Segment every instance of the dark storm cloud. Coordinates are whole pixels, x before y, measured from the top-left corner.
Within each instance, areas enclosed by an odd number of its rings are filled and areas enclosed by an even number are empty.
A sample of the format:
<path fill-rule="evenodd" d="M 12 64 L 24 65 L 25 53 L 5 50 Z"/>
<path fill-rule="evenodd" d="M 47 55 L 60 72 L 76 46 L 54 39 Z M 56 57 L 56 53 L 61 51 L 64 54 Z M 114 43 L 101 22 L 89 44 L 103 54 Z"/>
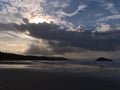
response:
<path fill-rule="evenodd" d="M 116 31 L 102 32 L 98 32 L 92 33 L 92 32 L 88 30 L 89 31 L 80 32 L 61 30 L 59 26 L 52 24 L 48 24 L 46 23 L 36 24 L 32 23 L 32 24 L 23 25 L 25 24 L 19 25 L 15 25 L 16 28 L 23 31 L 27 29 L 30 33 L 31 36 L 42 39 L 47 40 L 51 46 L 54 50 L 54 51 L 59 53 L 66 52 L 70 52 L 74 51 L 75 52 L 79 51 L 83 49 L 89 50 L 100 51 L 107 51 L 118 50 L 120 45 L 120 41 L 119 43 L 120 37 L 120 31 Z"/>
<path fill-rule="evenodd" d="M 6 24 L 4 24 L 0 23 L 0 30 L 6 30 L 4 29 L 8 30 L 9 28 L 8 24 L 6 27 Z"/>
<path fill-rule="evenodd" d="M 11 30 L 13 30 L 14 26 L 13 24 L 6 24 L 0 23 L 0 31 Z"/>

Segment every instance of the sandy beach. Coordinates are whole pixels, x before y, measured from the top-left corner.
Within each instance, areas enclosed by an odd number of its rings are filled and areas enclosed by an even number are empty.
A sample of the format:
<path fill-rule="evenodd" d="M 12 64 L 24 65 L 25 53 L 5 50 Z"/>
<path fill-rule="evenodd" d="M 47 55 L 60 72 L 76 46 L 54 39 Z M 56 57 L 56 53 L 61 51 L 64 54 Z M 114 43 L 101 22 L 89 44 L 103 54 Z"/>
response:
<path fill-rule="evenodd" d="M 24 61 L 24 65 L 22 60 L 18 62 L 9 62 L 11 63 L 5 62 L 0 64 L 0 90 L 89 90 L 119 90 L 120 88 L 120 71 L 119 67 L 115 67 L 116 63 L 106 63 L 108 64 L 102 63 L 82 63 L 66 61 L 43 61 L 36 62 L 28 61 Z"/>
<path fill-rule="evenodd" d="M 41 71 L 33 70 L 15 69 L 0 69 L 0 90 L 89 90 L 87 89 L 94 90 L 119 90 L 120 88 L 119 82 L 118 81 L 114 82 L 111 80 L 107 78 L 102 78 L 94 77 L 94 74 L 93 76 L 89 76 L 89 75 L 85 73 L 81 73 L 63 72 L 53 72 Z"/>

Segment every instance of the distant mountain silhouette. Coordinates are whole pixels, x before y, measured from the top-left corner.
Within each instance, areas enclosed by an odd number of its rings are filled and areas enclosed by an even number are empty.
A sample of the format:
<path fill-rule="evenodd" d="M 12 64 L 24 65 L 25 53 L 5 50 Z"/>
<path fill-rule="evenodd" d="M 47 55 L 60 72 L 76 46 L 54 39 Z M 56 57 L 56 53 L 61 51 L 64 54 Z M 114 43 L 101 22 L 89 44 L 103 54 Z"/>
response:
<path fill-rule="evenodd" d="M 15 54 L 7 53 L 0 52 L 0 58 L 1 62 L 3 60 L 69 60 L 63 57 L 54 57 L 40 56 L 27 56 Z"/>
<path fill-rule="evenodd" d="M 99 58 L 95 60 L 98 61 L 114 61 L 111 59 L 109 59 L 102 57 Z"/>

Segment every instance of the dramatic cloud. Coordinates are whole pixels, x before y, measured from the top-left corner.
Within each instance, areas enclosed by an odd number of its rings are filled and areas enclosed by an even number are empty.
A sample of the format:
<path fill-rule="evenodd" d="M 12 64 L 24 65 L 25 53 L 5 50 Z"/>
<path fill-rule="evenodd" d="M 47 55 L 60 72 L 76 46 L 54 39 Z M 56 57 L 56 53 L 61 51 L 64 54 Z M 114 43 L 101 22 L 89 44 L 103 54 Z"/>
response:
<path fill-rule="evenodd" d="M 0 51 L 9 52 L 16 53 L 20 53 L 21 54 L 22 53 L 23 54 L 29 47 L 30 42 L 31 44 L 30 39 L 30 38 L 25 35 L 26 34 L 11 31 L 0 31 Z"/>
<path fill-rule="evenodd" d="M 7 52 L 22 54 L 38 55 L 48 54 L 48 52 L 52 51 L 52 48 L 48 48 L 49 46 L 47 42 L 47 41 L 40 39 L 35 38 L 31 36 L 30 37 L 30 32 L 26 30 L 20 31 L 18 31 L 14 26 L 14 29 L 10 28 L 12 29 L 8 29 L 9 25 L 10 26 L 9 24 L 7 25 L 8 24 L 4 25 L 4 23 L 2 28 L 0 28 L 0 51 Z M 34 48 L 34 51 L 32 51 L 32 48 Z M 37 52 L 36 50 L 35 48 L 37 48 Z M 5 25 L 6 27 L 6 28 L 4 27 Z M 37 53 L 38 51 L 39 53 L 39 54 Z"/>
<path fill-rule="evenodd" d="M 0 23 L 0 31 L 4 31 L 9 30 L 7 31 L 11 30 L 12 30 L 12 31 L 16 29 L 13 25 L 14 24 L 6 24 Z"/>
<path fill-rule="evenodd" d="M 118 12 L 114 4 L 115 3 L 109 2 L 106 0 L 100 0 L 100 1 L 104 7 L 112 13 L 114 14 L 118 14 Z"/>
<path fill-rule="evenodd" d="M 111 20 L 111 19 L 115 20 L 116 19 L 120 19 L 120 14 L 116 14 L 118 15 L 107 16 L 106 19 L 107 20 Z"/>
<path fill-rule="evenodd" d="M 98 27 L 97 28 L 98 33 L 99 32 L 103 32 L 110 31 L 112 30 L 111 26 L 108 24 L 103 23 Z"/>
<path fill-rule="evenodd" d="M 7 15 L 11 14 L 15 17 L 13 18 L 19 18 L 19 19 L 23 18 L 27 18 L 31 20 L 33 17 L 39 17 L 43 15 L 41 15 L 43 12 L 43 8 L 39 5 L 45 1 L 46 0 L 30 0 L 32 1 L 28 0 L 23 0 L 25 1 L 21 0 L 13 0 L 6 2 L 6 4 L 4 2 L 4 4 L 7 6 L 1 10 L 1 13 L 4 14 L 9 14 Z M 7 4 L 8 3 L 10 3 L 10 5 L 6 5 Z"/>
<path fill-rule="evenodd" d="M 75 49 L 73 50 L 74 47 L 75 48 L 80 48 L 78 49 L 79 51 L 83 49 L 86 50 L 103 51 L 109 51 L 116 50 L 118 49 L 120 45 L 119 40 L 120 36 L 120 32 L 118 31 L 113 31 L 107 32 L 103 31 L 105 30 L 109 31 L 110 27 L 109 25 L 105 24 L 105 25 L 103 24 L 101 28 L 99 30 L 101 29 L 101 32 L 105 32 L 103 33 L 96 32 L 92 33 L 91 31 L 77 32 L 62 30 L 59 28 L 59 26 L 51 24 L 43 23 L 45 24 L 30 24 L 26 26 L 25 25 L 17 26 L 16 25 L 17 29 L 22 30 L 27 29 L 30 33 L 31 36 L 34 37 L 48 41 L 49 45 L 55 50 L 59 52 L 60 48 L 62 50 L 64 51 L 63 54 L 65 51 L 66 49 L 66 52 L 70 50 L 72 51 L 77 51 L 77 49 L 75 50 Z M 94 33 L 94 37 L 93 35 Z M 58 47 L 59 49 L 57 49 Z"/>
<path fill-rule="evenodd" d="M 48 3 L 46 3 L 50 5 L 48 6 L 53 6 L 55 8 L 65 8 L 69 6 L 71 1 L 72 0 L 54 0 L 50 1 L 48 0 Z"/>
<path fill-rule="evenodd" d="M 85 58 L 81 55 L 88 55 L 89 58 L 91 57 L 91 58 L 95 56 L 90 56 L 89 52 L 93 54 L 101 52 L 100 55 L 104 55 L 105 53 L 106 57 L 108 52 L 118 52 L 120 48 L 119 45 L 120 47 L 119 39 L 120 41 L 120 31 L 98 32 L 91 33 L 93 32 L 91 31 L 78 32 L 72 31 L 67 31 L 63 29 L 59 29 L 61 28 L 57 25 L 45 23 L 39 24 L 32 23 L 34 24 L 27 23 L 29 24 L 20 24 L 22 25 L 13 24 L 13 25 L 16 30 L 17 31 L 9 30 L 4 30 L 7 28 L 3 28 L 5 29 L 1 31 L 0 38 L 1 39 L 0 44 L 0 48 L 2 51 L 13 52 L 14 49 L 14 52 L 18 53 L 34 55 L 59 55 L 72 57 L 69 55 L 74 55 L 73 58 L 76 56 L 76 58 L 81 58 L 75 55 L 81 54 L 80 55 L 82 59 L 83 58 Z M 108 28 L 109 25 L 105 24 L 102 25 L 102 31 L 103 29 L 104 28 Z M 4 26 L 9 26 L 9 24 L 7 24 Z M 90 51 L 88 52 L 86 51 Z M 6 48 L 3 48 L 4 47 Z M 98 57 L 98 54 L 97 55 Z"/>
<path fill-rule="evenodd" d="M 74 12 L 70 13 L 66 13 L 62 11 L 58 12 L 56 12 L 60 15 L 62 16 L 60 17 L 67 17 L 65 16 L 71 17 L 79 13 L 79 11 L 83 10 L 88 6 L 86 5 L 82 4 L 78 6 L 78 7 Z"/>
<path fill-rule="evenodd" d="M 0 0 L 0 50 L 2 51 L 18 53 L 22 54 L 41 55 L 61 55 L 71 57 L 72 55 L 77 57 L 78 56 L 82 57 L 82 56 L 86 57 L 86 55 L 89 57 L 95 55 L 97 56 L 106 54 L 105 55 L 107 56 L 112 55 L 111 52 L 114 52 L 118 54 L 120 47 L 120 42 L 119 44 L 120 38 L 120 23 L 119 19 L 120 19 L 119 9 L 117 5 L 120 1 L 118 0 L 115 2 L 112 0 Z"/>
<path fill-rule="evenodd" d="M 76 26 L 75 23 L 77 23 L 77 26 L 79 22 L 84 25 L 84 24 L 89 25 L 89 21 L 92 21 L 92 24 L 96 24 L 95 20 L 96 21 L 99 22 L 103 22 L 111 19 L 117 16 L 117 18 L 119 18 L 119 14 L 114 2 L 105 0 L 93 0 L 89 1 L 79 0 L 74 1 L 72 0 L 1 0 L 0 3 L 0 22 L 5 23 L 15 23 L 20 24 L 25 22 L 22 21 L 24 17 L 28 19 L 30 23 L 41 23 L 46 22 L 48 23 L 53 22 L 64 27 L 72 27 Z M 113 16 L 109 15 L 107 15 L 105 14 L 109 11 L 111 14 L 115 14 Z M 92 4 L 90 3 L 94 3 L 98 6 L 88 6 Z M 93 13 L 93 15 L 89 17 L 87 13 Z M 99 17 L 95 18 L 96 20 L 93 19 L 94 15 L 99 16 Z M 98 9 L 97 13 L 96 10 L 92 10 L 92 9 L 96 9 L 94 8 Z M 88 20 L 83 20 L 83 18 L 85 18 Z M 72 7 L 75 9 L 73 11 L 72 8 Z M 103 11 L 104 12 L 101 12 L 101 8 L 102 10 Z M 75 19 L 78 18 L 79 15 L 79 19 Z M 94 2 L 97 1 L 97 3 Z M 74 5 L 74 8 L 73 6 L 71 5 Z M 101 6 L 101 7 L 99 6 L 100 4 Z M 103 15 L 100 14 L 102 13 Z M 104 7 L 104 9 L 102 8 Z M 71 9 L 72 11 L 70 11 Z M 100 12 L 98 12 L 99 10 Z M 70 21 L 71 20 L 73 21 Z M 75 21 L 76 20 L 78 21 Z M 74 21 L 76 22 L 73 22 Z"/>
<path fill-rule="evenodd" d="M 116 24 L 114 28 L 116 30 L 120 30 L 120 24 Z"/>
<path fill-rule="evenodd" d="M 58 10 L 59 13 L 59 11 L 63 11 L 67 6 L 69 6 L 71 0 L 62 1 L 56 0 L 51 1 L 47 0 L 9 0 L 11 1 L 7 1 L 5 2 L 1 1 L 1 3 L 4 5 L 1 5 L 2 9 L 1 8 L 0 12 L 2 16 L 0 16 L 1 20 L 2 18 L 1 22 L 5 22 L 12 23 L 10 22 L 17 23 L 23 23 L 22 20 L 23 18 L 27 18 L 28 19 L 30 23 L 40 23 L 38 22 L 42 23 L 45 22 L 50 23 L 51 21 L 57 24 L 66 24 L 70 25 L 70 23 L 66 21 L 61 18 L 60 17 L 59 15 L 55 15 Z M 78 8 L 81 9 L 82 9 L 82 7 Z M 78 12 L 78 11 L 79 10 L 75 11 Z M 75 14 L 74 12 L 73 14 Z M 55 11 L 56 9 L 56 12 Z"/>
<path fill-rule="evenodd" d="M 120 19 L 120 14 L 116 14 L 114 15 L 108 16 L 98 19 L 97 22 L 104 22 L 102 21 L 106 22 L 104 21 L 115 20 Z"/>
<path fill-rule="evenodd" d="M 45 56 L 49 55 L 53 55 L 53 53 L 54 55 L 53 50 L 49 45 L 47 41 L 40 39 L 42 40 L 38 40 L 34 41 L 33 42 L 28 49 L 28 51 L 27 49 L 24 53 L 28 55 L 45 55 Z"/>

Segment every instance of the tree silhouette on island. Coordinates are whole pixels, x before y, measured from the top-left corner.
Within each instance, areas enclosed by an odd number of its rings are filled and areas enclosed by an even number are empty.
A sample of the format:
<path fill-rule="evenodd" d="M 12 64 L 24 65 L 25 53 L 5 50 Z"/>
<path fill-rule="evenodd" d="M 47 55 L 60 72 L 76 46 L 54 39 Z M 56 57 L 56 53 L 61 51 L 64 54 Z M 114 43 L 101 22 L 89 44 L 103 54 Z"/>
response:
<path fill-rule="evenodd" d="M 15 54 L 10 53 L 6 53 L 0 52 L 0 61 L 9 60 L 69 60 L 67 58 L 61 57 L 54 57 L 40 56 L 35 56 L 27 55 L 29 56 Z"/>

